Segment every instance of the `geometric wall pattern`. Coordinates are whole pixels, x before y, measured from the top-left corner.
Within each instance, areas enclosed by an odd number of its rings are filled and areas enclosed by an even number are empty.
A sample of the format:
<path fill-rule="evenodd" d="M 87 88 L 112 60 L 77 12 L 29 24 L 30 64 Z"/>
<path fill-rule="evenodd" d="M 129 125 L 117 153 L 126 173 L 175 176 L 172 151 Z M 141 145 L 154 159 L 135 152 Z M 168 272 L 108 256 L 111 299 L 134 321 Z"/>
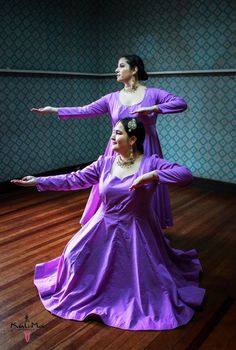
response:
<path fill-rule="evenodd" d="M 9 0 L 7 1 L 1 1 L 0 42 L 0 60 L 1 64 L 0 68 L 9 68 L 31 70 L 65 71 L 94 72 L 98 72 L 98 61 L 95 53 L 97 49 L 97 32 L 95 24 L 96 15 L 96 0 L 81 1 L 73 0 L 52 0 L 48 1 L 32 0 Z"/>
<path fill-rule="evenodd" d="M 191 169 L 195 176 L 236 183 L 236 113 L 235 109 L 236 83 L 235 77 L 222 77 L 192 77 L 176 79 L 171 78 L 167 79 L 161 79 L 160 83 L 168 89 L 178 91 L 181 87 L 181 95 L 185 97 L 188 102 L 188 109 L 184 114 L 175 115 L 161 116 L 158 122 L 157 127 L 164 152 L 165 157 L 187 165 Z M 181 80 L 180 84 L 177 80 Z"/>
<path fill-rule="evenodd" d="M 0 181 L 4 181 L 16 176 L 22 176 L 30 173 L 34 174 L 49 170 L 56 169 L 89 161 L 94 159 L 100 154 L 99 149 L 99 135 L 95 135 L 99 122 L 98 118 L 78 121 L 74 120 L 62 121 L 58 120 L 57 115 L 44 116 L 40 116 L 31 112 L 30 109 L 34 106 L 38 106 L 51 105 L 55 106 L 62 105 L 76 105 L 78 100 L 83 106 L 88 100 L 90 95 L 90 102 L 94 97 L 94 92 L 97 82 L 93 80 L 85 79 L 81 81 L 77 79 L 56 78 L 14 77 L 1 77 L 0 88 L 3 93 L 5 106 L 0 106 L 0 156 L 1 168 Z"/>
<path fill-rule="evenodd" d="M 121 1 L 103 1 L 100 19 L 100 42 L 102 49 L 99 64 L 103 72 L 110 72 L 116 63 L 116 59 L 121 53 L 134 52 L 145 58 L 146 67 L 148 71 L 204 70 L 211 69 L 223 69 L 236 68 L 236 4 L 234 0 L 147 0 L 138 2 L 135 0 Z"/>
<path fill-rule="evenodd" d="M 235 19 L 236 9 L 232 0 L 196 1 L 148 0 L 138 3 L 134 0 L 102 1 L 51 0 L 50 2 L 23 0 L 11 0 L 2 3 L 0 27 L 0 68 L 111 73 L 116 68 L 117 58 L 123 53 L 135 52 L 143 57 L 148 71 L 200 70 L 213 69 L 228 69 L 236 67 Z M 38 76 L 1 76 L 0 83 L 1 98 L 0 111 L 0 182 L 31 173 L 34 174 L 94 160 L 103 152 L 111 131 L 111 126 L 108 116 L 85 120 L 72 120 L 60 121 L 54 116 L 41 117 L 30 112 L 30 107 L 43 105 L 64 106 L 84 105 L 111 91 L 117 90 L 120 86 L 112 79 L 97 80 L 92 78 Z M 196 176 L 229 182 L 236 182 L 236 129 L 235 100 L 236 92 L 235 75 L 197 76 L 166 76 L 151 78 L 146 82 L 148 86 L 161 87 L 185 98 L 189 107 L 185 113 L 159 116 L 157 127 L 165 158 L 186 164 Z"/>

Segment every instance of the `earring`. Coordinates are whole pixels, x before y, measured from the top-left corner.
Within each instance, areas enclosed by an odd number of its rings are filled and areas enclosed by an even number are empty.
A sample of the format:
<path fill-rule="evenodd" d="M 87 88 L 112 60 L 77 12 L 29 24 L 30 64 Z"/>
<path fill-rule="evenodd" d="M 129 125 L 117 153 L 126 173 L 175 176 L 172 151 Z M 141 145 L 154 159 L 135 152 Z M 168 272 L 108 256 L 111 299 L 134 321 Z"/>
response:
<path fill-rule="evenodd" d="M 132 76 L 131 81 L 131 88 L 132 90 L 136 90 L 136 80 L 134 76 Z"/>
<path fill-rule="evenodd" d="M 130 145 L 130 163 L 133 164 L 134 162 L 134 158 L 133 149 L 132 145 Z"/>

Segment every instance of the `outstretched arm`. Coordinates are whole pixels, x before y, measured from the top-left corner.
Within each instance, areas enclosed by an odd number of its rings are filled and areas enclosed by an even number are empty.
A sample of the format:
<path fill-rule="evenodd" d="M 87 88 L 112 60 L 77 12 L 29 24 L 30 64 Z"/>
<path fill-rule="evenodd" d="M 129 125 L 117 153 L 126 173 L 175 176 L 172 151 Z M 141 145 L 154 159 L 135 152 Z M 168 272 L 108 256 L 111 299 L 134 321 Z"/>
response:
<path fill-rule="evenodd" d="M 32 108 L 31 110 L 32 112 L 44 115 L 48 114 L 52 114 L 52 113 L 56 114 L 58 112 L 58 108 L 57 107 L 45 106 L 47 107 L 37 108 Z"/>
<path fill-rule="evenodd" d="M 26 176 L 21 179 L 15 179 L 11 180 L 11 183 L 13 183 L 19 186 L 28 187 L 33 187 L 37 185 L 37 178 L 33 176 Z"/>
<path fill-rule="evenodd" d="M 103 97 L 96 101 L 90 104 L 86 105 L 82 107 L 53 107 L 49 106 L 41 108 L 32 108 L 31 111 L 37 113 L 44 115 L 52 113 L 57 114 L 60 119 L 65 119 L 76 118 L 81 119 L 95 117 L 104 114 L 108 112 L 108 107 L 107 98 L 108 97 L 104 96 Z"/>
<path fill-rule="evenodd" d="M 41 177 L 27 176 L 20 180 L 11 180 L 11 182 L 17 185 L 26 187 L 37 186 L 38 191 L 63 191 L 76 190 L 90 187 L 95 184 L 99 182 L 99 180 L 103 159 L 102 155 L 98 160 L 80 171 L 73 172 L 69 174 L 58 175 L 54 176 Z"/>

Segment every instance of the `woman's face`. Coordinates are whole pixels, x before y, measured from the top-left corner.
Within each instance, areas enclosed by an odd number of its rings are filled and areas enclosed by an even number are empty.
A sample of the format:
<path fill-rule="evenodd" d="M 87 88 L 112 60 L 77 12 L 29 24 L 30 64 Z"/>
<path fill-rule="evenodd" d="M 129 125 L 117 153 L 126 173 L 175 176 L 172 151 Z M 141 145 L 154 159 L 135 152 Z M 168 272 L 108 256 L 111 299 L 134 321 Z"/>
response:
<path fill-rule="evenodd" d="M 129 137 L 124 128 L 122 124 L 118 122 L 113 129 L 111 137 L 111 141 L 112 149 L 113 150 L 118 153 L 124 153 L 129 152 L 130 146 L 130 142 Z"/>
<path fill-rule="evenodd" d="M 125 58 L 120 58 L 118 62 L 118 65 L 115 71 L 117 77 L 117 81 L 125 83 L 125 82 L 129 82 L 134 75 L 136 74 L 137 70 L 137 68 L 131 69 L 130 66 Z"/>

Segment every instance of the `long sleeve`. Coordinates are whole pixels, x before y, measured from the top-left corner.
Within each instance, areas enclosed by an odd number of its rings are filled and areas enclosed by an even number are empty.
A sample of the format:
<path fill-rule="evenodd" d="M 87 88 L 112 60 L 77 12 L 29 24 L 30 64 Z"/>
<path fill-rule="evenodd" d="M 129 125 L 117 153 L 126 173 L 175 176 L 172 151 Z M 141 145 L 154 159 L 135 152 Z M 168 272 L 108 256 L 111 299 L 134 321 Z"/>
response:
<path fill-rule="evenodd" d="M 181 186 L 187 185 L 191 182 L 193 178 L 192 174 L 190 170 L 184 166 L 174 163 L 158 157 L 157 155 L 154 155 L 150 158 L 152 158 L 152 164 L 153 170 L 156 170 L 156 172 L 159 178 L 159 183 L 162 184 L 177 184 Z"/>
<path fill-rule="evenodd" d="M 161 114 L 179 113 L 187 109 L 187 105 L 186 101 L 182 98 L 174 95 L 164 90 L 160 89 L 155 89 L 156 97 L 156 103 L 159 109 Z"/>
<path fill-rule="evenodd" d="M 37 187 L 38 191 L 68 191 L 73 190 L 84 189 L 92 186 L 93 185 L 98 183 L 102 167 L 104 156 L 100 156 L 98 160 L 94 162 L 80 171 L 73 172 L 69 174 L 57 175 L 56 176 L 40 177 L 37 178 Z"/>
<path fill-rule="evenodd" d="M 107 97 L 108 95 L 101 97 L 100 99 L 82 107 L 66 107 L 58 108 L 58 117 L 61 119 L 77 118 L 80 119 L 90 118 L 102 115 L 108 112 L 108 108 Z"/>

